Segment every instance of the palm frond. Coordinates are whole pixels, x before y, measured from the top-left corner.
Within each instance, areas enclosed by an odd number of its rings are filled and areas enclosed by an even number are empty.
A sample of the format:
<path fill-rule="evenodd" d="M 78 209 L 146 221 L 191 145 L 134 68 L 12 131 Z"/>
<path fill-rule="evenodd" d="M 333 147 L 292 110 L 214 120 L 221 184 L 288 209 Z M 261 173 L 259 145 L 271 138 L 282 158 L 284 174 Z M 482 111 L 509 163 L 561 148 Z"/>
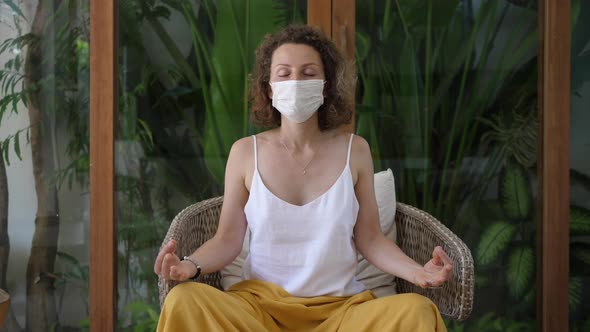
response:
<path fill-rule="evenodd" d="M 477 262 L 483 265 L 489 264 L 497 258 L 499 254 L 505 250 L 510 242 L 516 230 L 516 226 L 506 222 L 496 222 L 488 227 L 483 233 L 476 251 Z"/>
<path fill-rule="evenodd" d="M 504 169 L 500 176 L 500 191 L 502 206 L 507 217 L 512 220 L 519 221 L 528 219 L 532 211 L 532 199 L 530 189 L 529 179 L 524 168 L 520 164 L 514 163 L 509 163 Z"/>
<path fill-rule="evenodd" d="M 507 274 L 506 274 L 508 285 L 511 295 L 516 299 L 520 298 L 530 286 L 530 281 L 532 280 L 534 269 L 534 257 L 533 250 L 529 247 L 520 247 L 514 249 L 511 253 L 508 260 Z"/>

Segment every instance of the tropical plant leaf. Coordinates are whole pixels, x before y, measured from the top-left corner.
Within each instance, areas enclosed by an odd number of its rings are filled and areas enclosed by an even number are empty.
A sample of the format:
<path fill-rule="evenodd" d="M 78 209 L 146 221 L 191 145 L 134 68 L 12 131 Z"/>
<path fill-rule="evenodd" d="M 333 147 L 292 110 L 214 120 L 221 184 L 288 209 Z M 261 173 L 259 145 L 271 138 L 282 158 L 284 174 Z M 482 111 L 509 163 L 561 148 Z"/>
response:
<path fill-rule="evenodd" d="M 211 102 L 207 111 L 204 138 L 204 155 L 207 167 L 212 175 L 219 183 L 223 183 L 225 165 L 232 143 L 239 138 L 248 134 L 249 126 L 247 95 L 247 88 L 248 74 L 254 61 L 254 51 L 263 36 L 267 33 L 275 31 L 278 27 L 275 18 L 280 17 L 280 12 L 271 0 L 250 0 L 242 1 L 222 0 L 217 2 L 217 12 L 215 26 L 215 37 L 212 49 L 201 40 L 196 40 L 195 49 L 203 55 L 203 61 L 212 78 L 209 95 Z"/>
<path fill-rule="evenodd" d="M 581 303 L 583 299 L 583 281 L 582 277 L 576 276 L 570 277 L 569 284 L 569 300 L 570 310 L 575 311 Z"/>
<path fill-rule="evenodd" d="M 530 190 L 529 179 L 524 168 L 518 164 L 514 163 L 509 163 L 504 169 L 500 176 L 500 191 L 502 206 L 507 217 L 512 220 L 525 220 L 529 218 L 532 210 L 532 200 Z"/>
<path fill-rule="evenodd" d="M 10 139 L 8 138 L 1 142 L 2 144 L 2 151 L 4 155 L 4 159 L 7 166 L 10 166 L 9 147 Z"/>
<path fill-rule="evenodd" d="M 506 222 L 496 222 L 488 227 L 483 233 L 477 248 L 477 260 L 480 264 L 485 265 L 489 264 L 497 258 L 499 254 L 505 250 L 510 242 L 516 230 L 515 226 Z"/>
<path fill-rule="evenodd" d="M 582 207 L 574 206 L 570 206 L 570 230 L 572 234 L 579 235 L 585 235 L 590 234 L 590 211 Z"/>
<path fill-rule="evenodd" d="M 21 130 L 14 135 L 14 150 L 19 160 L 22 160 L 20 142 L 20 136 Z"/>
<path fill-rule="evenodd" d="M 520 299 L 530 285 L 533 276 L 534 268 L 534 257 L 533 250 L 529 247 L 518 247 L 513 250 L 510 255 L 508 261 L 508 266 L 506 275 L 510 293 L 515 299 Z"/>
<path fill-rule="evenodd" d="M 23 13 L 20 9 L 18 5 L 12 0 L 4 0 L 3 2 L 9 6 L 13 11 L 15 13 L 22 18 L 25 19 L 25 17 Z"/>

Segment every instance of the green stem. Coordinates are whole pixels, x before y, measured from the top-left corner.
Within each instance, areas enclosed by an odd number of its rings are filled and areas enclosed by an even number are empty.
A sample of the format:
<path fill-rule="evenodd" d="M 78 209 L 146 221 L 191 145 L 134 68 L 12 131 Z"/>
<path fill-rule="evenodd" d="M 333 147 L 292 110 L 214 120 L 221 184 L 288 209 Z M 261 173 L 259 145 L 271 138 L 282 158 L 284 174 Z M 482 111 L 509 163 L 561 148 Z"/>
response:
<path fill-rule="evenodd" d="M 200 2 L 204 4 L 206 12 L 210 22 L 211 28 L 213 31 L 215 27 L 215 21 L 209 4 L 210 0 L 205 0 L 205 1 Z"/>
<path fill-rule="evenodd" d="M 426 54 L 424 74 L 425 76 L 424 103 L 424 127 L 423 131 L 424 157 L 423 156 L 424 163 L 423 167 L 424 177 L 422 192 L 423 198 L 423 207 L 427 212 L 430 209 L 429 202 L 426 198 L 428 196 L 429 180 L 430 175 L 429 168 L 429 139 L 430 133 L 428 108 L 430 92 L 431 76 L 432 73 L 431 68 L 431 48 L 432 26 L 432 0 L 428 0 L 426 35 Z"/>
<path fill-rule="evenodd" d="M 488 91 L 488 95 L 483 97 L 482 99 L 472 98 L 467 108 L 468 116 L 466 117 L 471 118 L 478 115 L 472 113 L 483 113 L 487 109 L 486 105 L 488 104 L 495 92 L 493 87 L 499 85 L 505 80 L 507 75 L 502 71 L 498 70 L 494 76 L 495 79 L 489 80 L 488 85 L 483 91 Z M 503 53 L 498 64 L 499 68 L 512 68 L 517 61 L 519 61 L 524 51 L 528 50 L 528 43 L 520 43 L 515 52 L 508 51 Z M 478 124 L 471 126 L 464 126 L 461 138 L 461 143 L 458 150 L 456 160 L 462 160 L 467 150 L 467 142 L 472 142 L 477 132 Z M 456 192 L 455 183 L 459 169 L 454 169 L 450 189 L 448 196 L 451 201 L 455 201 Z M 512 50 L 517 40 L 516 35 L 513 35 L 507 43 L 506 50 Z M 492 42 L 494 40 L 497 33 L 499 25 L 502 21 L 501 19 L 493 34 Z M 514 60 L 504 64 L 508 55 L 513 55 L 509 58 Z M 476 86 L 479 86 L 480 74 L 476 81 Z M 486 60 L 481 64 L 486 66 L 487 58 L 486 53 Z M 501 16 L 503 20 L 505 14 L 505 10 Z"/>
<path fill-rule="evenodd" d="M 195 74 L 194 71 L 184 57 L 182 53 L 176 45 L 176 44 L 157 19 L 153 17 L 146 17 L 151 26 L 158 36 L 175 62 L 182 72 L 186 77 L 191 84 L 194 89 L 197 89 L 199 86 L 199 80 Z"/>
<path fill-rule="evenodd" d="M 469 71 L 477 34 L 479 26 L 482 20 L 478 19 L 475 24 L 470 37 L 467 50 L 468 50 L 467 58 L 463 67 L 463 72 L 460 85 L 459 94 L 455 108 L 452 122 L 451 131 L 448 138 L 447 148 L 443 165 L 443 173 L 437 197 L 437 201 L 436 216 L 440 216 L 441 211 L 443 204 L 447 199 L 443 199 L 443 191 L 445 187 L 447 178 L 446 171 L 448 168 L 450 162 L 451 152 L 453 145 L 454 138 L 457 125 L 459 111 L 461 107 L 463 96 L 465 92 L 465 86 L 467 79 L 467 75 Z M 486 6 L 481 6 L 478 16 L 481 15 Z"/>
<path fill-rule="evenodd" d="M 185 16 L 190 25 L 192 29 L 193 37 L 193 41 L 196 53 L 200 49 L 203 55 L 207 55 L 208 49 L 203 37 L 200 32 L 200 31 L 196 26 L 197 19 L 193 14 L 190 7 L 186 4 L 184 7 L 185 12 Z M 218 73 L 213 64 L 210 56 L 204 56 L 204 60 L 208 70 L 211 75 L 213 83 L 218 86 L 220 95 L 224 105 L 226 109 L 230 109 L 230 105 L 229 100 L 226 95 Z"/>
<path fill-rule="evenodd" d="M 217 119 L 215 115 L 215 110 L 213 110 L 210 90 L 205 77 L 205 67 L 203 63 L 202 55 L 198 45 L 200 44 L 198 40 L 198 29 L 195 24 L 195 20 L 188 19 L 191 15 L 189 14 L 192 13 L 186 4 L 183 7 L 192 33 L 193 43 L 195 47 L 195 52 L 199 74 L 199 78 L 202 83 L 201 85 L 203 93 L 203 97 L 208 117 L 213 125 L 212 125 L 218 146 L 219 151 L 225 151 L 219 128 Z M 214 71 L 210 72 L 214 74 Z"/>
<path fill-rule="evenodd" d="M 400 6 L 399 4 L 399 0 L 396 0 L 396 4 L 400 17 L 404 31 L 406 36 L 410 36 L 410 35 L 407 24 Z"/>

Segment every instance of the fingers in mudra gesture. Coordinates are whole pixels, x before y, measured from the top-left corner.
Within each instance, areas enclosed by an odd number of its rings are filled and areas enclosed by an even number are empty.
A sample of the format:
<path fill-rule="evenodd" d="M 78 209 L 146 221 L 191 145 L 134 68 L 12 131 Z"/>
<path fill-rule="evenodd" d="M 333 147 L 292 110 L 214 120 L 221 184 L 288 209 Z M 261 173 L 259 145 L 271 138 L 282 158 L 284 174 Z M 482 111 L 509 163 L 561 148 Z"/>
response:
<path fill-rule="evenodd" d="M 414 284 L 424 288 L 439 287 L 452 277 L 452 263 L 450 259 L 443 249 L 439 245 L 433 250 L 432 259 L 425 264 L 423 268 L 417 270 L 413 280 Z"/>
<path fill-rule="evenodd" d="M 171 240 L 165 245 L 161 249 L 156 259 L 154 266 L 154 272 L 162 278 L 166 280 L 174 280 L 181 281 L 191 278 L 196 272 L 196 268 L 192 263 L 183 261 L 175 254 L 176 244 L 176 240 Z"/>

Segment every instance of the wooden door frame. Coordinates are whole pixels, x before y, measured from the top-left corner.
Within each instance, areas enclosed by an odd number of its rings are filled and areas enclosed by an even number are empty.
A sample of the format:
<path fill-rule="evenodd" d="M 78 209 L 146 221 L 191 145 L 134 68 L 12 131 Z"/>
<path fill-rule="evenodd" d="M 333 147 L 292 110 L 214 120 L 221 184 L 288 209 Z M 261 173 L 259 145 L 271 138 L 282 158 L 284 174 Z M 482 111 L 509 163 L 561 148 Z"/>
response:
<path fill-rule="evenodd" d="M 355 0 L 308 0 L 307 3 L 307 24 L 321 29 L 327 37 L 333 40 L 336 46 L 340 48 L 351 63 L 352 68 L 354 68 L 355 56 L 355 31 L 356 27 Z M 342 130 L 346 132 L 355 132 L 355 117 L 353 108 L 353 115 L 350 124 L 345 125 Z"/>
<path fill-rule="evenodd" d="M 90 260 L 89 291 L 90 331 L 112 332 L 116 330 L 117 312 L 116 298 L 117 284 L 117 230 L 115 216 L 115 202 L 114 147 L 115 129 L 117 120 L 118 98 L 118 0 L 90 0 L 90 170 Z"/>
<path fill-rule="evenodd" d="M 545 332 L 567 331 L 569 315 L 569 173 L 570 69 L 571 31 L 570 21 L 571 1 L 538 0 L 539 20 L 539 78 L 538 83 L 539 99 L 538 177 L 537 272 L 537 330 Z M 115 211 L 114 141 L 118 104 L 118 26 L 118 0 L 90 0 L 90 28 L 91 32 L 90 77 L 90 295 L 90 331 L 115 331 L 117 316 L 116 302 L 117 238 Z M 308 24 L 318 26 L 340 46 L 345 35 L 347 54 L 354 60 L 355 0 L 308 0 Z"/>
<path fill-rule="evenodd" d="M 538 5 L 538 27 L 539 35 L 538 58 L 538 100 L 539 106 L 538 153 L 537 172 L 538 176 L 537 223 L 537 309 L 536 313 L 537 331 L 549 332 L 568 331 L 569 313 L 569 221 L 570 187 L 569 177 L 570 167 L 570 117 L 571 33 L 571 0 L 539 0 Z"/>

